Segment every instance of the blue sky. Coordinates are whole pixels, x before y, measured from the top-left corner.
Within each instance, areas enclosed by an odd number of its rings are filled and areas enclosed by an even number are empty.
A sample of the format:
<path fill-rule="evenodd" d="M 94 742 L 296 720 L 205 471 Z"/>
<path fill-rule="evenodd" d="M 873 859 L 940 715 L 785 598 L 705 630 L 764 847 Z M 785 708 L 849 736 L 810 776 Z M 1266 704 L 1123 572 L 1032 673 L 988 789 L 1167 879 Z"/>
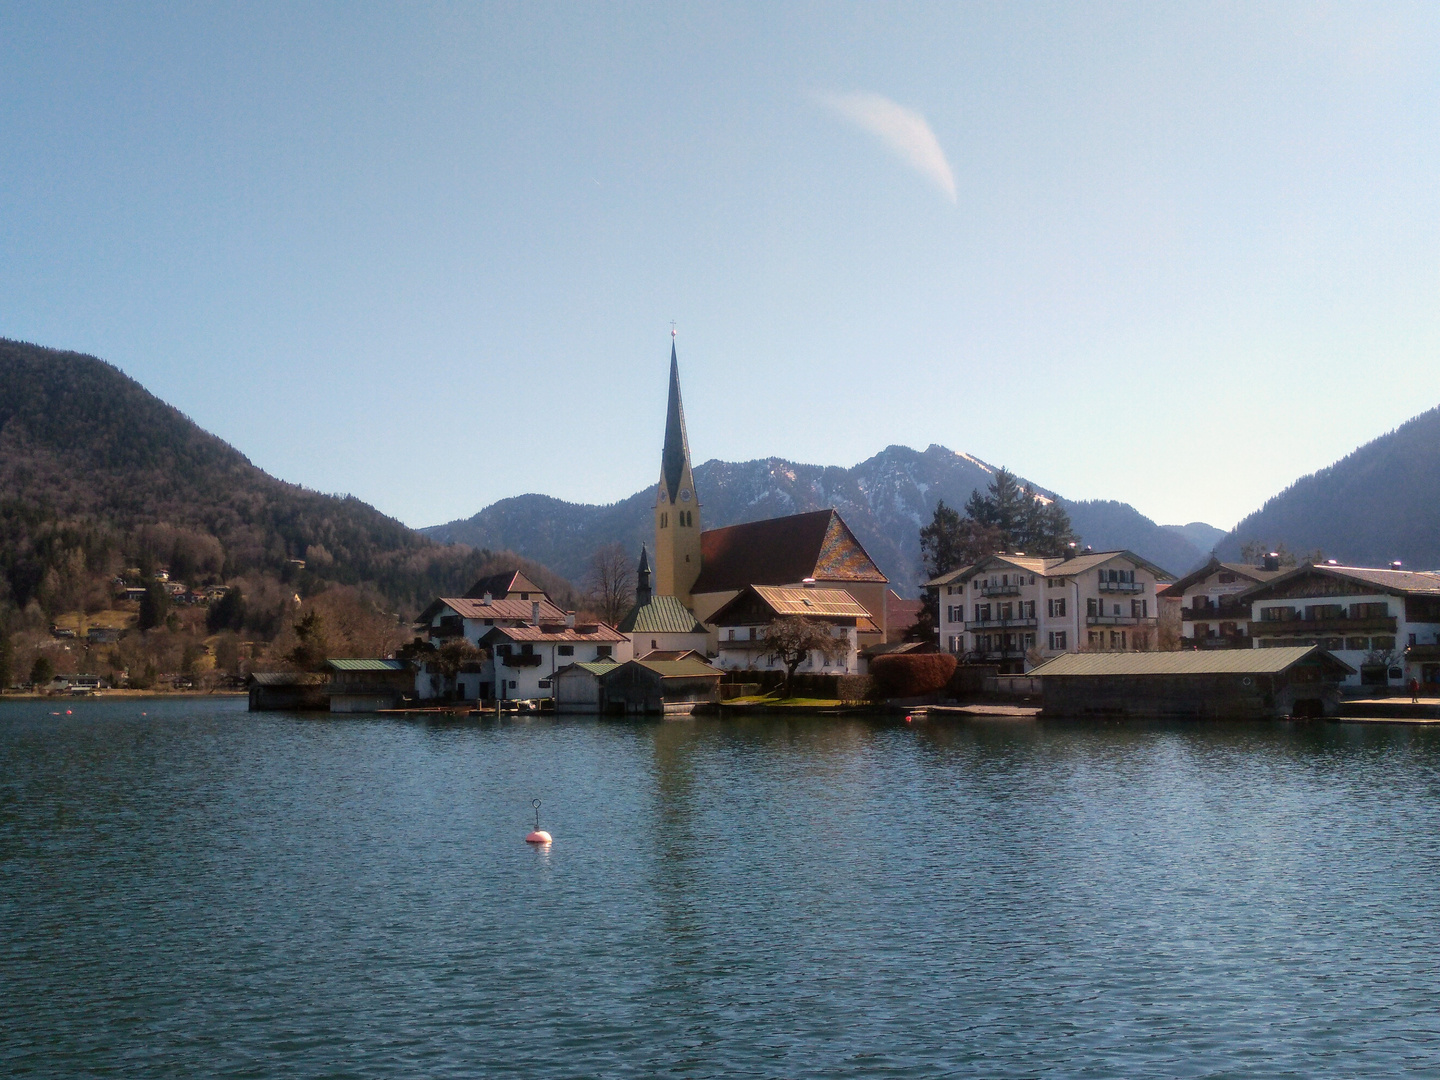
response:
<path fill-rule="evenodd" d="M 1201 519 L 1226 528 L 1287 484 L 1439 402 L 1440 10 L 1433 5 L 419 5 L 86 5 L 0 4 L 0 334 L 105 357 L 277 476 L 326 491 L 350 492 L 413 525 L 441 523 L 523 491 L 605 503 L 656 481 L 672 318 L 676 320 L 691 444 L 697 460 L 771 456 L 850 466 L 892 443 L 945 445 L 1009 467 L 1072 498 L 1122 498 L 1163 523 Z"/>

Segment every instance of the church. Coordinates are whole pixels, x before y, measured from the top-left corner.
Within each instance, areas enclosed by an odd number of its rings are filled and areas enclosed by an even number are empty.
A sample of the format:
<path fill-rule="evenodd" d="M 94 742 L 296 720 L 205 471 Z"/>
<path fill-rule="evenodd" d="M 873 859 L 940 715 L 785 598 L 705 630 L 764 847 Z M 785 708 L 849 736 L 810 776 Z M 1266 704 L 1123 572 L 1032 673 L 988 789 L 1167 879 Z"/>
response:
<path fill-rule="evenodd" d="M 848 637 L 858 649 L 886 641 L 888 580 L 833 508 L 705 530 L 700 497 L 695 485 L 682 401 L 677 357 L 673 338 L 664 442 L 654 513 L 654 584 L 635 609 L 666 598 L 667 626 L 679 628 L 681 610 L 698 622 L 684 629 L 706 630 L 708 653 L 717 654 L 722 633 L 735 629 L 725 625 L 727 605 L 749 587 L 772 587 L 769 596 L 788 595 L 796 613 L 847 611 Z M 791 590 L 813 590 L 827 593 L 810 605 L 804 593 Z M 834 670 L 854 669 L 852 661 L 835 666 Z M 642 570 L 650 569 L 642 552 Z"/>

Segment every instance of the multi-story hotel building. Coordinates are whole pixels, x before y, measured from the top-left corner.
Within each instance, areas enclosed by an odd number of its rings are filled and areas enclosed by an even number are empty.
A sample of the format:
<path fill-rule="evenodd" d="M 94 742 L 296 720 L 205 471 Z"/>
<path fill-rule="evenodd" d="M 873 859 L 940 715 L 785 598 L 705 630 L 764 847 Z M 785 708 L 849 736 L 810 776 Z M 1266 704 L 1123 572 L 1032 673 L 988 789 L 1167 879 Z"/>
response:
<path fill-rule="evenodd" d="M 1003 552 L 926 582 L 926 587 L 937 589 L 940 608 L 938 629 L 940 649 L 972 661 L 998 663 L 1005 672 L 1022 673 L 1041 661 L 1070 651 L 1141 651 L 1156 648 L 1159 616 L 1157 590 L 1174 581 L 1173 575 L 1128 550 L 1097 552 L 1087 551 L 1062 557 L 1038 557 Z"/>

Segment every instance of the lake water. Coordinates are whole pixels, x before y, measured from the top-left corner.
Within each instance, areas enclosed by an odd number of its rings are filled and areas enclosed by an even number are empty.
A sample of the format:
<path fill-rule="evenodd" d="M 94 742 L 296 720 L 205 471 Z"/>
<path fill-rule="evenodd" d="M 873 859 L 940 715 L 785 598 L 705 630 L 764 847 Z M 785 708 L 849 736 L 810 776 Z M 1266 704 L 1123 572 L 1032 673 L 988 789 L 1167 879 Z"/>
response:
<path fill-rule="evenodd" d="M 0 704 L 0 1072 L 5 1075 L 299 1077 L 1391 1076 L 1440 1074 L 1440 730 L 1407 727 L 1004 723 L 932 726 L 827 719 L 633 723 L 546 719 L 443 723 L 245 713 L 243 701 L 99 701 Z M 554 846 L 526 846 L 534 796 Z"/>

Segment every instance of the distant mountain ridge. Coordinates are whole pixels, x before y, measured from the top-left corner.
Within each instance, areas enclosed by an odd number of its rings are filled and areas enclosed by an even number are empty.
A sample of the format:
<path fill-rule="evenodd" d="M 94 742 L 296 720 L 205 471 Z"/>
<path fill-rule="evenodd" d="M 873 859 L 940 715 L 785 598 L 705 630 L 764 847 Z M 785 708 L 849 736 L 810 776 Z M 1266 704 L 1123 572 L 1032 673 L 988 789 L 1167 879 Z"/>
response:
<path fill-rule="evenodd" d="M 919 580 L 919 529 L 932 518 L 937 501 L 961 508 L 974 490 L 987 488 L 995 469 L 979 459 L 933 444 L 923 451 L 893 445 L 852 468 L 806 465 L 775 457 L 737 463 L 709 460 L 694 469 L 706 529 L 831 507 L 836 509 L 902 595 L 914 594 Z M 572 503 L 533 493 L 500 500 L 473 516 L 421 530 L 436 540 L 517 551 L 573 578 L 583 576 L 590 552 L 614 540 L 636 551 L 653 537 L 654 488 L 647 488 L 619 502 L 603 506 Z M 1127 504 L 1112 501 L 1076 502 L 1060 499 L 1085 543 L 1100 549 L 1128 548 L 1180 576 L 1209 554 L 1190 540 L 1185 527 L 1161 527 Z M 1035 490 L 1052 499 L 1059 496 L 1037 485 Z"/>
<path fill-rule="evenodd" d="M 1347 564 L 1383 566 L 1397 559 L 1412 569 L 1440 569 L 1440 408 L 1434 408 L 1364 445 L 1331 466 L 1301 478 L 1243 520 L 1218 546 L 1224 558 L 1239 558 L 1241 546 L 1253 540 L 1271 547 L 1283 542 L 1291 552 L 1301 556 L 1316 550 Z"/>

